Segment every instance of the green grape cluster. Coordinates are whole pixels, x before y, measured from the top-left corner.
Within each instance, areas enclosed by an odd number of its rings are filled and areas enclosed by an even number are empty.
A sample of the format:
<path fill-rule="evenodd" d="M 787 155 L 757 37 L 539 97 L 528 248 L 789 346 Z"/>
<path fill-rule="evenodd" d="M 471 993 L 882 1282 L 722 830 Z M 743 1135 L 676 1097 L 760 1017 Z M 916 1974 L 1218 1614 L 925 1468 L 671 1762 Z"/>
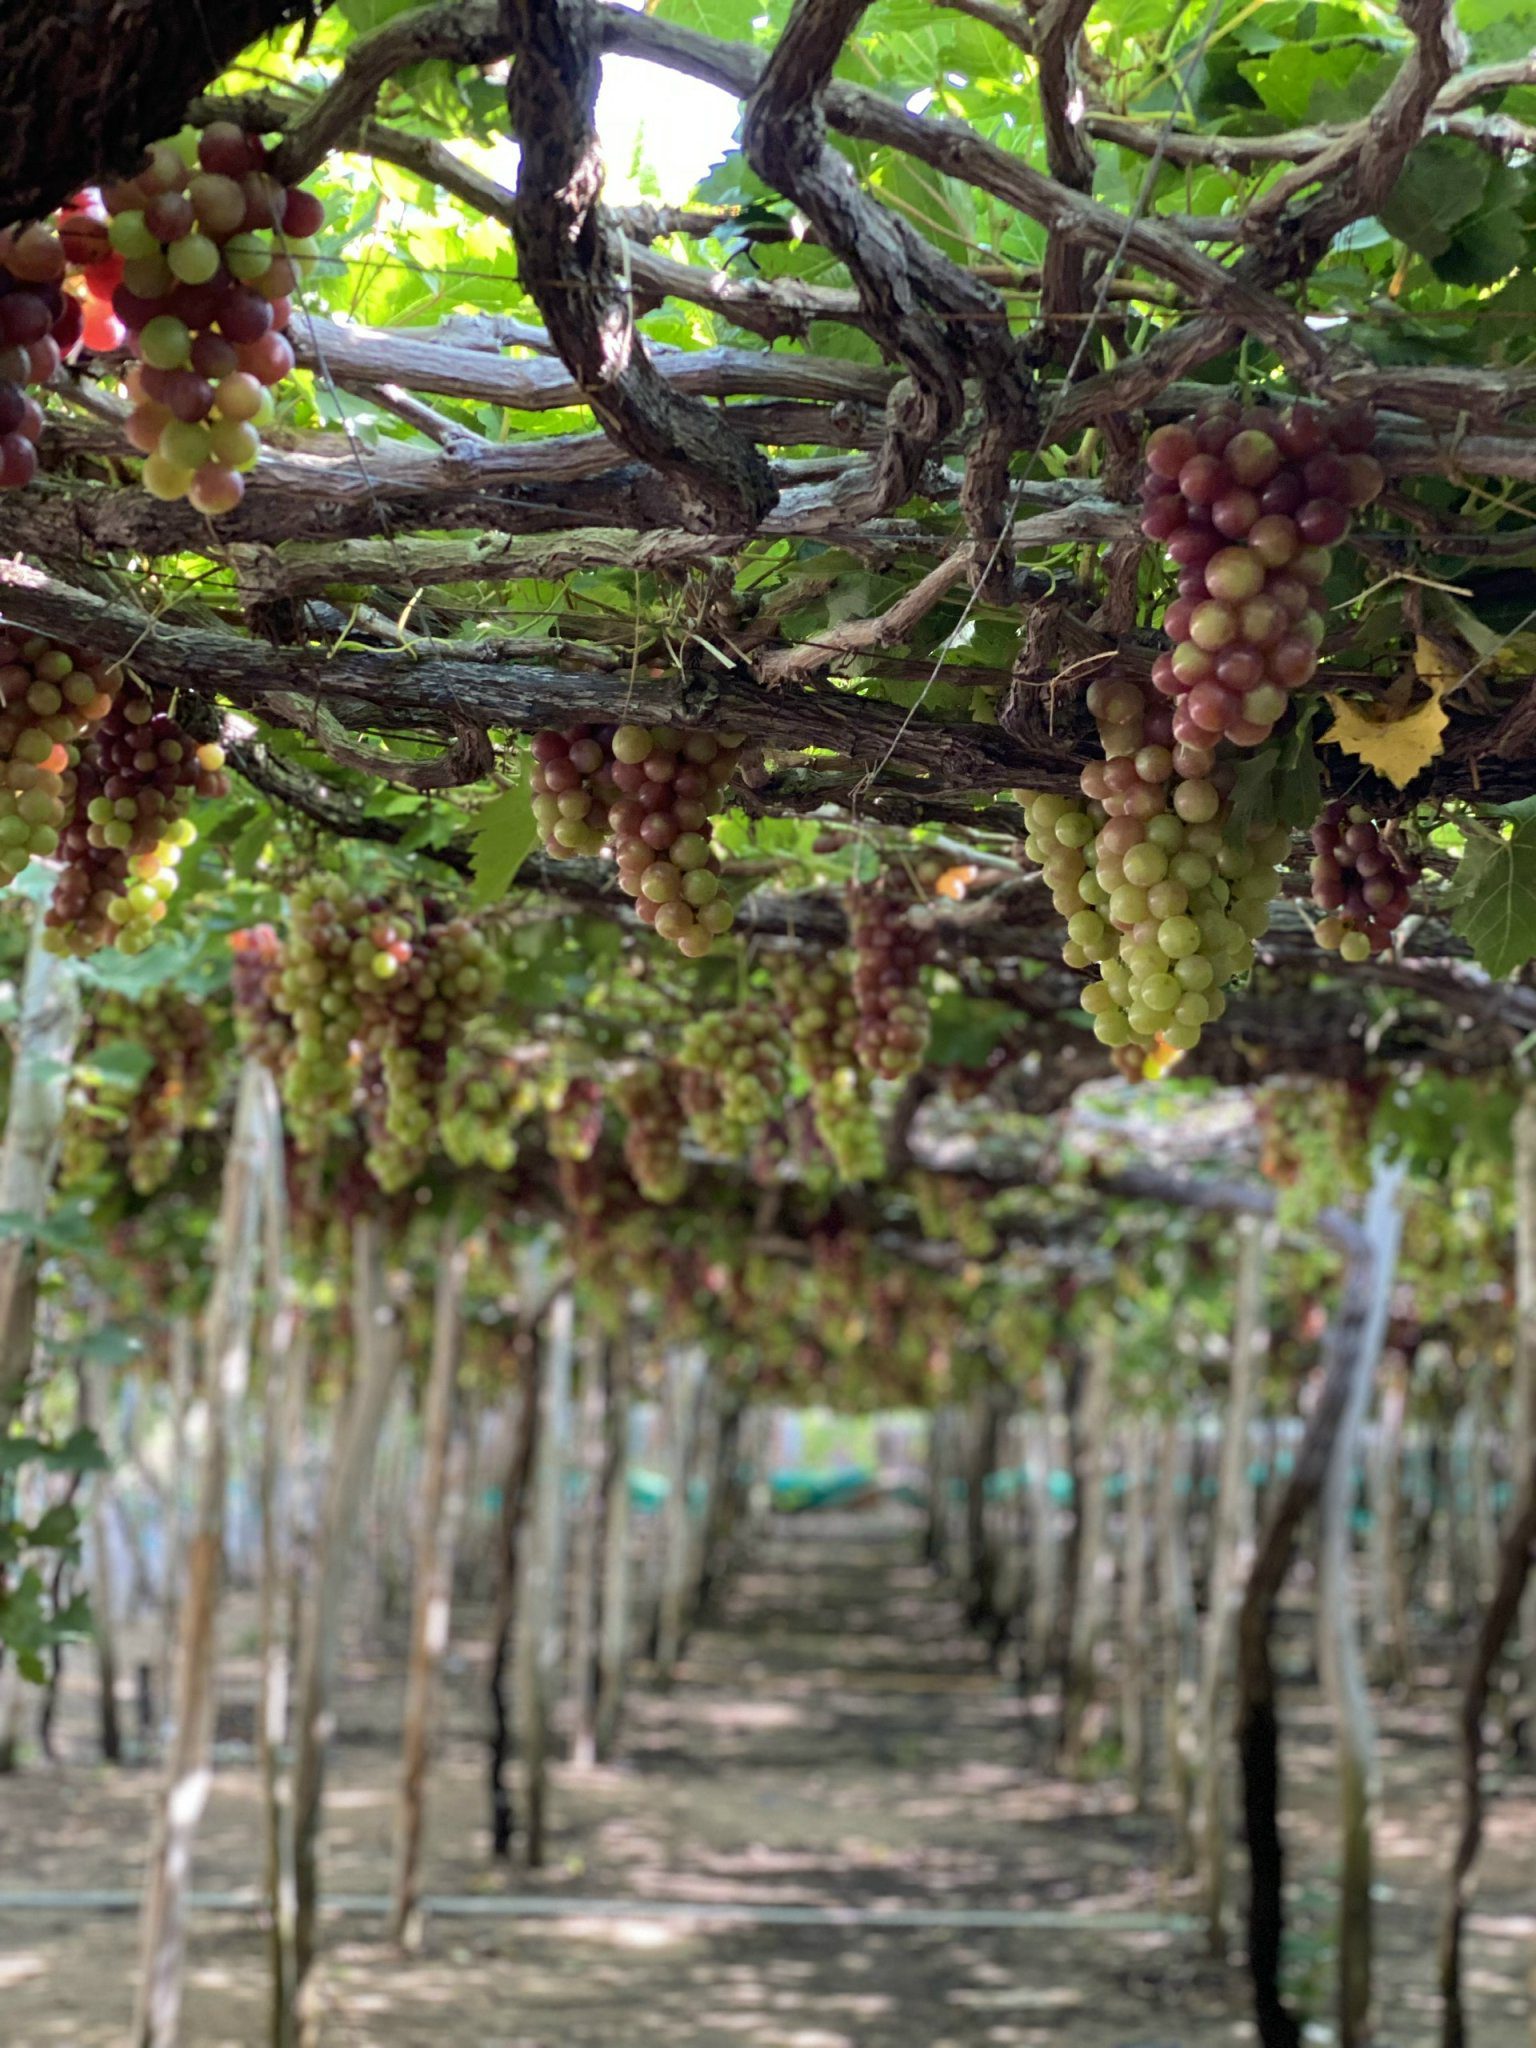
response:
<path fill-rule="evenodd" d="M 690 1131 L 706 1152 L 721 1158 L 759 1157 L 787 1097 L 788 1079 L 785 1037 L 777 1013 L 764 1002 L 750 1000 L 731 1009 L 708 1012 L 691 1020 L 681 1032 L 677 1051 L 683 1107 Z"/>
<path fill-rule="evenodd" d="M 120 673 L 95 656 L 42 638 L 0 628 L 0 884 L 14 880 L 34 856 L 47 857 L 57 852 L 77 795 L 77 769 L 81 743 L 110 711 L 120 685 Z"/>
<path fill-rule="evenodd" d="M 580 1163 L 592 1160 L 602 1136 L 604 1096 L 601 1084 L 589 1075 L 571 1075 L 562 1060 L 552 1062 L 543 1086 L 546 1126 L 546 1141 L 552 1158 Z"/>
<path fill-rule="evenodd" d="M 1282 827 L 1262 827 L 1236 838 L 1229 829 L 1228 772 L 1209 748 L 1172 740 L 1169 713 L 1133 681 L 1098 681 L 1087 693 L 1106 757 L 1082 771 L 1083 801 L 1054 793 L 1020 792 L 1028 825 L 1025 854 L 1041 863 L 1068 928 L 1063 957 L 1072 968 L 1098 968 L 1099 978 L 1084 990 L 1083 1003 L 1101 1043 L 1126 1056 L 1128 1069 L 1156 1072 L 1170 1056 L 1194 1049 L 1204 1026 L 1224 1014 L 1224 988 L 1252 966 L 1255 942 L 1266 930 L 1290 836 Z"/>
<path fill-rule="evenodd" d="M 481 1166 L 499 1174 L 512 1170 L 518 1155 L 518 1128 L 536 1106 L 537 1092 L 526 1062 L 518 1057 L 510 1041 L 489 1026 L 474 1029 L 450 1052 L 441 1101 L 441 1141 L 446 1156 L 459 1167 Z"/>
<path fill-rule="evenodd" d="M 353 954 L 355 928 L 363 907 L 357 892 L 341 877 L 314 873 L 300 881 L 290 894 L 288 938 L 272 992 L 273 1007 L 293 1031 L 292 1054 L 283 1075 L 283 1094 L 291 1131 L 300 1151 L 319 1151 L 335 1123 L 350 1111 L 359 1071 L 354 1046 L 363 1021 Z"/>
<path fill-rule="evenodd" d="M 686 1189 L 689 1171 L 681 1151 L 683 1112 L 676 1079 L 667 1065 L 647 1062 L 619 1075 L 613 1083 L 613 1098 L 624 1123 L 623 1146 L 624 1161 L 639 1193 L 650 1203 L 665 1206 L 679 1201 Z"/>
<path fill-rule="evenodd" d="M 109 991 L 99 993 L 74 1067 L 63 1135 L 61 1174 L 65 1186 L 84 1186 L 109 1166 L 120 1147 L 130 1185 L 142 1197 L 163 1188 L 176 1168 L 188 1132 L 211 1126 L 217 1108 L 220 1080 L 215 1023 L 206 1007 L 174 991 L 161 990 L 140 999 Z M 149 1068 L 119 1079 L 113 1072 L 109 1055 L 113 1046 L 138 1047 L 149 1058 Z"/>
<path fill-rule="evenodd" d="M 850 1183 L 878 1178 L 885 1168 L 884 1142 L 870 1096 L 869 1079 L 858 1061 L 860 1019 L 848 954 L 841 953 L 813 963 L 792 956 L 776 969 L 776 987 L 786 1020 L 793 1057 L 809 1082 L 809 1099 L 816 1132 L 840 1180 Z"/>

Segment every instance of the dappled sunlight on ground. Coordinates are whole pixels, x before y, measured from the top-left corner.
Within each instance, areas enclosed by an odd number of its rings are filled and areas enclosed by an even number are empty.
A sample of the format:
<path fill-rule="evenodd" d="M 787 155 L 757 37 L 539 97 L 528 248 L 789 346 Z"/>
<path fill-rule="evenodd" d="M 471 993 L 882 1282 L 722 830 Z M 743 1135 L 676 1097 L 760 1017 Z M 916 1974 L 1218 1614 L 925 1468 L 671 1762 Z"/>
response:
<path fill-rule="evenodd" d="M 425 1951 L 403 1960 L 365 1918 L 327 1917 L 322 1975 L 325 2048 L 1033 2048 L 1217 2048 L 1249 2040 L 1242 1977 L 1178 1927 L 1104 1930 L 1098 1915 L 1187 1915 L 1191 1893 L 1169 1880 L 1165 1822 L 1135 1812 L 1115 1779 L 1070 1785 L 1049 1770 L 1050 1698 L 1022 1698 L 992 1675 L 948 1593 L 911 1561 L 910 1536 L 851 1522 L 781 1531 L 730 1587 L 720 1623 L 693 1641 L 669 1696 L 636 1685 L 622 1756 L 599 1769 L 555 1768 L 549 1869 L 497 1871 L 485 1857 L 480 1616 L 466 1616 L 448 1687 L 448 1721 L 429 1796 L 426 1890 L 482 1897 L 511 1890 L 570 1902 L 552 1919 L 429 1919 Z M 1436 2036 L 1432 1940 L 1454 1804 L 1450 1700 L 1425 1692 L 1383 1710 L 1385 1794 L 1379 1848 L 1382 2041 L 1394 2048 L 1429 2048 Z M 121 2048 L 136 1954 L 132 1917 L 0 1918 L 0 2040 L 6 2048 Z M 30 1772 L 0 1789 L 0 1830 L 23 1851 L 1 1884 L 59 1887 L 134 1885 L 145 1858 L 154 1774 L 75 1765 Z M 400 1669 L 377 1655 L 344 1666 L 322 1870 L 331 1893 L 383 1893 L 390 1883 Z M 1536 1823 L 1530 1785 L 1512 1781 L 1493 1809 L 1467 1964 L 1479 2048 L 1527 2048 L 1523 1985 L 1534 1939 L 1529 1874 Z M 1298 1950 L 1327 1934 L 1333 1856 L 1330 1724 L 1304 1679 L 1309 1633 L 1291 1622 L 1284 1644 L 1287 1788 Z M 262 1934 L 253 1921 L 203 1914 L 193 1922 L 188 2048 L 250 2048 L 264 2038 Z M 249 1890 L 260 1878 L 259 1780 L 248 1756 L 220 1769 L 196 1864 L 200 1887 Z M 709 1915 L 708 1908 L 1062 1912 L 1082 1928 L 748 1924 Z M 84 1666 L 64 1721 L 75 1755 L 89 1755 Z M 672 1907 L 669 1915 L 585 1910 L 603 1897 Z M 246 1661 L 231 1674 L 225 1696 L 249 1705 L 255 1674 Z"/>

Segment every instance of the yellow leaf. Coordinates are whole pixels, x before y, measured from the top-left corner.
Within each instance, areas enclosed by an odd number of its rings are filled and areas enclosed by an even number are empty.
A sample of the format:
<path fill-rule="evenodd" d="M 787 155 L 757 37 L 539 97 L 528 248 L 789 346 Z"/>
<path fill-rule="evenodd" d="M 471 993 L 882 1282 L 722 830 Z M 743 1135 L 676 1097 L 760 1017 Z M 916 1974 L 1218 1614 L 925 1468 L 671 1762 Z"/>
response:
<path fill-rule="evenodd" d="M 1429 691 L 1427 699 L 1405 715 L 1382 717 L 1379 708 L 1354 703 L 1332 692 L 1326 698 L 1334 713 L 1334 723 L 1321 737 L 1321 743 L 1336 745 L 1403 789 L 1441 753 L 1448 715 L 1441 700 L 1460 681 L 1460 672 L 1445 650 L 1436 642 L 1420 634 L 1415 641 L 1414 671 Z"/>

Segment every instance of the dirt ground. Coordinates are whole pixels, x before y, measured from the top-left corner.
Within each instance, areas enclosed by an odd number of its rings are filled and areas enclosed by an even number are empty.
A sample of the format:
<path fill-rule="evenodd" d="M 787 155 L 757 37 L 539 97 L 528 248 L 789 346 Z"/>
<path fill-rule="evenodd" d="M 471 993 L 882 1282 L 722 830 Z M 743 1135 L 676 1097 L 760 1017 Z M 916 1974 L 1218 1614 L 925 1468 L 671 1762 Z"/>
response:
<path fill-rule="evenodd" d="M 322 1988 L 328 2048 L 999 2048 L 1210 2048 L 1250 2039 L 1241 1970 L 1209 1959 L 1197 1932 L 1106 1930 L 1100 1915 L 1188 1915 L 1192 1898 L 1165 1878 L 1167 1830 L 1160 1816 L 1135 1816 L 1114 1780 L 1069 1786 L 1050 1776 L 1044 1730 L 1009 1686 L 990 1675 L 949 1594 L 917 1563 L 910 1529 L 829 1519 L 779 1527 L 734 1578 L 715 1626 L 697 1638 L 670 1697 L 636 1689 L 620 1762 L 592 1773 L 556 1772 L 551 1869 L 495 1872 L 486 1858 L 481 1656 L 467 1646 L 450 1672 L 447 1731 L 432 1782 L 425 1878 L 428 1892 L 835 1907 L 1050 1910 L 1082 1918 L 1082 1929 L 735 1925 L 634 1916 L 431 1921 L 422 1954 L 400 1958 L 364 1916 L 327 1920 Z M 1384 1709 L 1378 1928 L 1381 2044 L 1413 2048 L 1436 2041 L 1433 1946 L 1454 1801 L 1447 1672 L 1429 1672 L 1419 1699 Z M 155 1773 L 92 1766 L 84 1660 L 66 1720 L 66 1763 L 0 1782 L 0 1891 L 133 1887 L 143 1868 Z M 131 2003 L 136 1937 L 132 1917 L 49 1910 L 0 1913 L 0 2048 L 120 2048 Z M 1475 2048 L 1530 2048 L 1525 1977 L 1536 1948 L 1536 1780 L 1498 1788 L 1467 1961 Z M 354 1659 L 346 1666 L 324 1844 L 325 1886 L 335 1895 L 388 1889 L 399 1670 Z M 1324 2016 L 1330 1861 L 1327 1724 L 1313 1694 L 1298 1684 L 1285 1696 L 1298 1992 Z M 193 1919 L 185 2035 L 194 2048 L 253 2048 L 264 2041 L 262 1936 L 254 1920 L 204 1912 Z M 208 1890 L 248 1887 L 259 1879 L 259 1790 L 248 1754 L 222 1763 L 198 1848 L 197 1885 Z M 238 1621 L 231 1627 L 228 1694 L 250 1694 Z"/>

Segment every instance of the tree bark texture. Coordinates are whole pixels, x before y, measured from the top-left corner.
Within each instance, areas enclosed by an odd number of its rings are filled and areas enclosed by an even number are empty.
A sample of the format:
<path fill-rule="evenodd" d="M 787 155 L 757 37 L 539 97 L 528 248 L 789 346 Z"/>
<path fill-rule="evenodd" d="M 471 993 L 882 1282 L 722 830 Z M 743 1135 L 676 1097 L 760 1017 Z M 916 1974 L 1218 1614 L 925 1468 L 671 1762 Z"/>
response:
<path fill-rule="evenodd" d="M 1105 1544 L 1109 1447 L 1108 1424 L 1114 1357 L 1112 1333 L 1106 1324 L 1094 1331 L 1084 1349 L 1074 1429 L 1074 1508 L 1076 1524 L 1075 1567 L 1068 1625 L 1067 1674 L 1063 1705 L 1063 1758 L 1069 1770 L 1080 1767 L 1087 1736 L 1087 1723 L 1093 1702 L 1098 1648 L 1105 1621 L 1112 1561 Z"/>
<path fill-rule="evenodd" d="M 56 1169 L 70 1065 L 81 1020 L 77 976 L 71 962 L 47 951 L 41 942 L 44 928 L 40 913 L 35 917 L 27 954 L 11 1072 L 3 1145 L 0 1149 L 0 1214 L 13 1219 L 16 1228 L 40 1224 L 45 1215 Z M 20 1407 L 32 1365 L 38 1264 L 37 1240 L 26 1233 L 0 1237 L 0 1428 L 4 1428 Z"/>
<path fill-rule="evenodd" d="M 1257 1383 L 1268 1344 L 1264 1288 L 1274 1227 L 1251 1217 L 1236 1223 L 1238 1258 L 1228 1386 L 1223 1406 L 1221 1458 L 1213 1526 L 1194 1738 L 1199 1784 L 1202 1876 L 1208 1939 L 1212 1953 L 1221 1957 L 1226 1951 L 1227 1820 L 1221 1714 L 1237 1630 L 1243 1551 L 1249 1540 L 1252 1513 L 1251 1428 Z"/>
<path fill-rule="evenodd" d="M 1375 1793 L 1375 1734 L 1367 1687 L 1352 1572 L 1358 1456 L 1387 1324 L 1401 1228 L 1398 1204 L 1403 1170 L 1378 1164 L 1363 1223 L 1374 1254 L 1373 1290 L 1359 1340 L 1359 1355 L 1337 1432 L 1320 1502 L 1319 1661 L 1323 1691 L 1336 1719 L 1341 1828 L 1338 1927 L 1338 2023 L 1341 2048 L 1358 2048 L 1371 2032 L 1373 1809 Z"/>
<path fill-rule="evenodd" d="M 544 1862 L 547 1812 L 547 1770 L 550 1722 L 560 1674 L 564 1615 L 565 1485 L 569 1456 L 570 1397 L 574 1342 L 574 1301 L 569 1287 L 557 1294 L 546 1320 L 537 1449 L 529 1525 L 520 1549 L 515 1648 L 515 1676 L 522 1757 L 529 1868 L 540 1868 Z"/>
<path fill-rule="evenodd" d="M 630 1567 L 631 1518 L 628 1467 L 631 1364 L 627 1345 L 610 1344 L 605 1351 L 606 1371 L 602 1489 L 605 1506 L 595 1748 L 598 1759 L 609 1759 L 616 1745 L 621 1721 L 629 1652 L 631 1590 Z"/>
<path fill-rule="evenodd" d="M 1126 1434 L 1123 1561 L 1120 1616 L 1121 1698 L 1121 1732 L 1123 1769 L 1138 1812 L 1146 1805 L 1148 1770 L 1147 1729 L 1149 1649 L 1146 1600 L 1149 1553 L 1149 1421 L 1139 1415 L 1130 1421 Z"/>
<path fill-rule="evenodd" d="M 295 1686 L 295 1755 L 293 1805 L 295 1998 L 299 2039 L 307 2048 L 319 2035 L 310 1979 L 315 1958 L 319 1904 L 319 1842 L 326 1757 L 332 1730 L 331 1692 L 339 1646 L 352 1549 L 385 1414 L 400 1362 L 400 1331 L 387 1302 L 380 1225 L 366 1215 L 354 1221 L 352 1237 L 352 1320 L 356 1362 L 353 1384 L 337 1428 L 316 1553 L 314 1581 L 302 1623 Z"/>
<path fill-rule="evenodd" d="M 589 1769 L 596 1762 L 601 1584 L 601 1563 L 608 1506 L 605 1410 L 610 1373 L 607 1340 L 597 1339 L 582 1346 L 578 1429 L 578 1462 L 583 1484 L 572 1550 L 572 1604 L 571 1689 L 573 1704 L 572 1762 Z"/>
<path fill-rule="evenodd" d="M 397 1944 L 418 1947 L 421 1933 L 419 1908 L 420 1864 L 436 1676 L 449 1641 L 456 1512 L 455 1488 L 450 1484 L 450 1458 L 455 1408 L 455 1384 L 461 1356 L 463 1299 L 468 1267 L 468 1247 L 456 1217 L 445 1223 L 438 1250 L 434 1294 L 432 1348 L 424 1400 L 420 1480 L 417 1505 L 413 1605 L 403 1724 L 402 1759 L 396 1823 L 396 1862 L 392 1908 L 392 1932 Z"/>
<path fill-rule="evenodd" d="M 304 15 L 302 0 L 224 0 L 186 12 L 146 0 L 10 0 L 0 27 L 0 129 L 8 143 L 0 160 L 0 225 L 40 217 L 81 187 L 110 174 L 131 175 L 145 146 L 182 128 L 189 101 L 221 72 L 245 46 L 276 26 Z"/>
<path fill-rule="evenodd" d="M 1277 1601 L 1292 1561 L 1301 1524 L 1318 1501 L 1357 1371 L 1370 1366 L 1363 1342 L 1370 1333 L 1380 1260 L 1377 1243 L 1362 1229 L 1339 1224 L 1332 1234 L 1347 1250 L 1341 1294 L 1329 1334 L 1324 1375 L 1289 1478 L 1257 1546 L 1239 1615 L 1237 1732 L 1250 1877 L 1248 1941 L 1255 2017 L 1261 2048 L 1300 2048 L 1301 2028 L 1282 1998 L 1280 1986 L 1284 1924 L 1284 1854 L 1279 1828 L 1280 1772 L 1276 1683 L 1269 1642 Z"/>
<path fill-rule="evenodd" d="M 1161 1642 L 1164 1762 L 1175 1841 L 1175 1876 L 1186 1876 L 1195 1864 L 1192 1813 L 1194 1779 L 1188 1721 L 1198 1670 L 1198 1641 L 1186 1523 L 1189 1473 L 1186 1433 L 1178 1416 L 1170 1416 L 1163 1423 L 1157 1485 L 1159 1631 Z"/>
<path fill-rule="evenodd" d="M 203 1326 L 203 1368 L 206 1432 L 196 1514 L 188 1549 L 175 1664 L 173 1727 L 165 1789 L 156 1822 L 140 1924 L 141 1965 L 132 2030 L 133 2048 L 175 2048 L 181 2037 L 181 2003 L 193 1845 L 212 1780 L 211 1746 L 216 1698 L 216 1616 L 221 1592 L 229 1432 L 233 1411 L 246 1383 L 253 1316 L 265 1161 L 281 1142 L 276 1100 L 270 1076 L 252 1060 L 242 1070 L 234 1127 L 225 1163 L 213 1282 Z"/>

